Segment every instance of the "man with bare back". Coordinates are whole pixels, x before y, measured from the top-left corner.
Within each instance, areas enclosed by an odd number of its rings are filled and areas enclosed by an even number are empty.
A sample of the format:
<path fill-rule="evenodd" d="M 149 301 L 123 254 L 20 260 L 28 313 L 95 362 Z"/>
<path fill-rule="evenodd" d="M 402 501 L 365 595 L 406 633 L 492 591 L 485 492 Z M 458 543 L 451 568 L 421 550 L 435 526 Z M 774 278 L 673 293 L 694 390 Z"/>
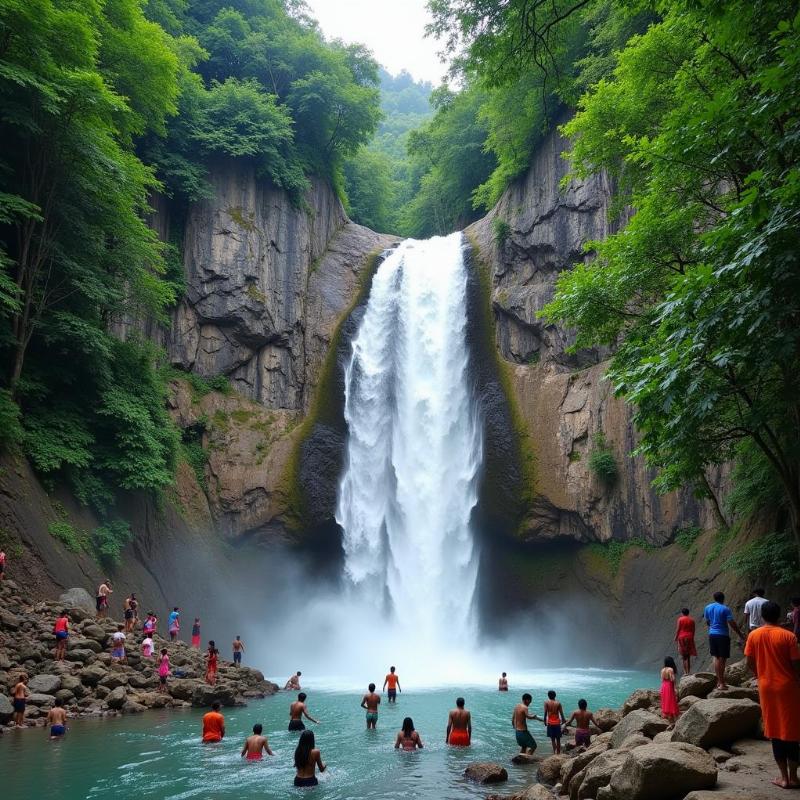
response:
<path fill-rule="evenodd" d="M 308 714 L 307 708 L 305 703 L 307 696 L 303 691 L 298 696 L 298 700 L 290 704 L 290 719 L 288 729 L 290 731 L 301 731 L 305 730 L 305 726 L 302 720 L 303 716 L 316 724 L 320 722 Z"/>
<path fill-rule="evenodd" d="M 512 722 L 515 732 L 515 737 L 518 745 L 520 745 L 522 754 L 531 755 L 535 751 L 537 744 L 528 730 L 527 725 L 528 720 L 542 720 L 537 715 L 529 713 L 529 707 L 532 701 L 532 696 L 528 693 L 523 694 L 521 703 L 517 704 L 514 709 L 512 715 Z"/>
<path fill-rule="evenodd" d="M 374 691 L 376 687 L 374 683 L 370 683 L 368 687 L 369 692 L 362 697 L 361 707 L 366 710 L 366 723 L 367 729 L 376 729 L 376 725 L 378 720 L 378 706 L 381 702 L 381 696 Z"/>
<path fill-rule="evenodd" d="M 456 699 L 456 708 L 450 711 L 446 733 L 446 743 L 452 746 L 469 746 L 471 742 L 471 713 L 465 709 L 465 702 L 464 698 L 460 697 Z"/>

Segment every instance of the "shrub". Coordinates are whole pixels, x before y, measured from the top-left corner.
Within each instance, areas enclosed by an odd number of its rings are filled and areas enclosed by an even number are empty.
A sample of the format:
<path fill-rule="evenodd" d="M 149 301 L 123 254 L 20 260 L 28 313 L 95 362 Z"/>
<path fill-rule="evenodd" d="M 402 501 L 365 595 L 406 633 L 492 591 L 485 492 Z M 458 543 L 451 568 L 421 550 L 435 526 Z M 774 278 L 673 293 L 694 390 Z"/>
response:
<path fill-rule="evenodd" d="M 494 217 L 492 221 L 493 238 L 496 244 L 501 247 L 504 245 L 510 236 L 511 230 L 510 226 L 508 222 L 498 217 Z"/>
<path fill-rule="evenodd" d="M 702 530 L 699 526 L 693 525 L 678 529 L 675 533 L 675 541 L 683 550 L 690 551 L 695 549 L 697 540 L 702 535 Z"/>
<path fill-rule="evenodd" d="M 765 535 L 743 547 L 729 557 L 723 564 L 723 570 L 731 570 L 742 576 L 754 581 L 768 577 L 778 585 L 784 585 L 793 583 L 800 578 L 800 565 L 798 565 L 797 550 L 790 534 L 773 532 Z"/>
<path fill-rule="evenodd" d="M 594 446 L 589 456 L 589 466 L 593 473 L 603 482 L 608 485 L 614 485 L 618 476 L 618 468 L 614 454 L 607 442 L 603 433 L 599 431 L 594 438 Z"/>
<path fill-rule="evenodd" d="M 49 523 L 48 530 L 50 534 L 64 544 L 67 549 L 73 552 L 81 552 L 84 548 L 84 536 L 72 525 L 68 522 L 62 519 Z"/>
<path fill-rule="evenodd" d="M 20 422 L 20 411 L 19 407 L 13 400 L 9 391 L 5 390 L 0 390 L 0 448 L 11 448 L 22 440 L 24 432 Z"/>
<path fill-rule="evenodd" d="M 125 545 L 132 540 L 133 536 L 129 524 L 123 520 L 115 519 L 106 522 L 92 532 L 91 543 L 95 554 L 100 563 L 106 566 L 117 566 L 120 562 L 121 552 Z"/>

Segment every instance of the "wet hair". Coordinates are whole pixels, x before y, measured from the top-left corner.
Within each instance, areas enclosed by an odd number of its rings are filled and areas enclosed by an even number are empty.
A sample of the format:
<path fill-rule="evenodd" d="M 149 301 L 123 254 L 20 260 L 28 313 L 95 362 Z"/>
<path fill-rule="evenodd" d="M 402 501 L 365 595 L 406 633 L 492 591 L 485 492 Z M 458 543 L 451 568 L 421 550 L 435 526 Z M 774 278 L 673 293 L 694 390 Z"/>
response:
<path fill-rule="evenodd" d="M 241 638 L 240 634 L 239 636 L 238 634 L 236 637 L 237 640 L 240 640 Z"/>
<path fill-rule="evenodd" d="M 684 615 L 689 615 L 690 611 L 689 608 L 682 608 L 680 612 Z"/>
<path fill-rule="evenodd" d="M 547 694 L 549 699 L 553 701 L 556 697 L 556 692 L 552 690 L 549 690 Z"/>
<path fill-rule="evenodd" d="M 761 608 L 761 614 L 764 621 L 772 624 L 776 624 L 779 621 L 781 612 L 780 606 L 776 603 L 772 601 L 767 601 Z"/>
<path fill-rule="evenodd" d="M 375 690 L 375 685 L 374 683 L 370 683 L 368 687 L 368 688 L 370 692 L 374 692 Z"/>
<path fill-rule="evenodd" d="M 664 660 L 664 668 L 670 668 L 677 673 L 677 666 L 675 661 L 673 657 L 667 656 Z"/>
<path fill-rule="evenodd" d="M 532 702 L 532 698 L 531 694 L 527 693 L 526 693 L 522 695 L 522 700 L 524 703 L 528 703 Z"/>
<path fill-rule="evenodd" d="M 211 706 L 213 711 L 217 711 L 218 712 L 220 708 L 220 702 L 218 701 L 214 701 Z"/>
<path fill-rule="evenodd" d="M 456 700 L 456 706 L 459 708 L 463 708 L 465 704 L 465 701 L 463 697 L 458 697 Z"/>
<path fill-rule="evenodd" d="M 578 702 L 578 706 L 580 710 L 585 711 L 587 708 L 588 704 L 586 700 L 581 698 Z"/>
<path fill-rule="evenodd" d="M 56 698 L 54 704 L 57 707 L 61 707 L 63 704 L 63 700 L 60 698 Z"/>
<path fill-rule="evenodd" d="M 298 670 L 296 674 L 298 676 L 302 675 L 301 671 Z"/>
<path fill-rule="evenodd" d="M 753 594 L 759 597 L 763 597 L 765 590 L 762 588 L 756 588 L 753 590 Z"/>
<path fill-rule="evenodd" d="M 304 730 L 300 736 L 298 744 L 294 754 L 294 765 L 298 770 L 306 767 L 309 761 L 311 752 L 315 747 L 315 739 L 313 731 L 309 730 Z"/>
<path fill-rule="evenodd" d="M 261 734 L 263 730 L 263 728 L 262 724 L 258 723 L 257 723 L 253 725 L 253 733 L 257 735 Z"/>
<path fill-rule="evenodd" d="M 395 670 L 395 666 L 391 666 L 390 668 L 390 672 L 394 672 Z"/>
<path fill-rule="evenodd" d="M 298 700 L 302 702 L 306 701 L 307 696 L 305 692 L 300 692 L 298 695 Z"/>
<path fill-rule="evenodd" d="M 214 649 L 215 647 L 215 641 L 213 640 L 209 640 L 208 645 L 210 649 Z"/>
<path fill-rule="evenodd" d="M 406 737 L 410 737 L 414 731 L 414 726 L 413 721 L 411 717 L 406 717 L 403 721 L 402 726 L 402 730 Z"/>
<path fill-rule="evenodd" d="M 502 672 L 502 677 L 506 677 L 507 675 L 507 673 L 506 672 Z"/>
<path fill-rule="evenodd" d="M 716 602 L 720 603 L 723 603 L 725 599 L 725 596 L 723 592 L 716 592 L 713 594 L 713 598 Z"/>

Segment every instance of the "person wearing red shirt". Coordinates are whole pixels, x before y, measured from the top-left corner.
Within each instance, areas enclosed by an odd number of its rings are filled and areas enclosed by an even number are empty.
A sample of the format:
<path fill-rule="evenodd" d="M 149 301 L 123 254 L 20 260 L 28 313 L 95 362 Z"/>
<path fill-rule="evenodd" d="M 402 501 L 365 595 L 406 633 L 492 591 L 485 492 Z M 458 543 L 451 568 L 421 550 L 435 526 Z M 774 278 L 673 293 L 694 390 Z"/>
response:
<path fill-rule="evenodd" d="M 689 608 L 683 608 L 677 622 L 675 640 L 677 643 L 678 650 L 683 662 L 683 670 L 684 674 L 691 674 L 691 657 L 696 657 L 697 653 L 695 641 L 695 621 L 689 614 Z"/>

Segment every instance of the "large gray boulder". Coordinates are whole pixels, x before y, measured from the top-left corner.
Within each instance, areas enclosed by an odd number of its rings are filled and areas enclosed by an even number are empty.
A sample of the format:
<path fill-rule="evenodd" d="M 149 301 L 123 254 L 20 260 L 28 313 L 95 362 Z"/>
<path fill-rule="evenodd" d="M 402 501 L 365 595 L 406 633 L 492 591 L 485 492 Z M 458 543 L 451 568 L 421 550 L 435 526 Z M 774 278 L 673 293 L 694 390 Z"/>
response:
<path fill-rule="evenodd" d="M 11 721 L 14 712 L 13 709 L 13 705 L 11 699 L 5 695 L 0 694 L 0 724 L 5 724 Z"/>
<path fill-rule="evenodd" d="M 48 708 L 54 705 L 55 701 L 55 697 L 53 695 L 35 692 L 33 692 L 28 695 L 27 701 L 29 706 L 43 707 Z"/>
<path fill-rule="evenodd" d="M 597 796 L 597 792 L 603 787 L 607 786 L 612 776 L 628 757 L 628 751 L 612 750 L 604 752 L 597 756 L 585 769 L 573 776 L 569 786 L 569 794 L 570 800 L 594 800 Z"/>
<path fill-rule="evenodd" d="M 678 719 L 673 732 L 673 742 L 686 742 L 706 749 L 713 746 L 721 746 L 746 737 L 754 733 L 761 715 L 761 710 L 758 704 L 746 699 L 706 699 L 696 703 Z"/>
<path fill-rule="evenodd" d="M 736 662 L 730 663 L 726 666 L 725 673 L 725 680 L 727 685 L 740 687 L 746 684 L 754 676 L 752 672 L 748 667 L 746 657 Z"/>
<path fill-rule="evenodd" d="M 81 669 L 79 676 L 82 683 L 87 686 L 96 686 L 107 674 L 107 670 L 100 664 L 93 664 Z"/>
<path fill-rule="evenodd" d="M 559 780 L 562 767 L 565 762 L 570 760 L 569 756 L 562 754 L 554 754 L 544 759 L 540 764 L 537 771 L 537 779 L 540 783 L 552 786 L 556 784 Z"/>
<path fill-rule="evenodd" d="M 73 621 L 80 621 L 95 613 L 96 609 L 95 599 L 84 589 L 80 587 L 75 587 L 63 592 L 59 597 L 58 603 L 65 609 L 69 611 Z"/>
<path fill-rule="evenodd" d="M 31 678 L 28 683 L 29 690 L 33 693 L 50 694 L 55 694 L 61 687 L 62 683 L 62 679 L 59 675 L 44 674 L 40 674 Z"/>
<path fill-rule="evenodd" d="M 716 687 L 716 677 L 713 673 L 701 672 L 683 676 L 680 680 L 678 686 L 678 693 L 679 699 L 689 696 L 695 696 L 702 699 L 706 697 Z"/>
<path fill-rule="evenodd" d="M 597 797 L 605 800 L 681 800 L 689 791 L 714 788 L 717 781 L 717 767 L 713 758 L 701 748 L 685 743 L 652 744 L 636 748 L 629 753 L 625 761 L 612 776 L 606 790 Z"/>
<path fill-rule="evenodd" d="M 196 707 L 209 707 L 214 701 L 218 702 L 223 706 L 229 707 L 236 705 L 236 698 L 234 688 L 224 684 L 213 686 L 209 686 L 204 684 L 196 685 L 191 698 L 192 705 Z"/>
<path fill-rule="evenodd" d="M 667 721 L 649 711 L 640 708 L 626 715 L 614 729 L 611 738 L 611 748 L 618 748 L 630 736 L 634 734 L 641 734 L 650 738 L 669 727 Z"/>
<path fill-rule="evenodd" d="M 725 689 L 716 689 L 708 695 L 708 699 L 715 699 L 719 698 L 728 699 L 748 699 L 757 703 L 760 701 L 760 696 L 757 688 L 753 688 L 741 686 L 730 686 Z"/>
<path fill-rule="evenodd" d="M 598 728 L 604 732 L 611 731 L 619 722 L 622 717 L 621 711 L 609 708 L 599 708 L 594 714 L 594 718 Z"/>
<path fill-rule="evenodd" d="M 105 701 L 110 709 L 115 710 L 121 710 L 126 703 L 127 695 L 125 686 L 120 685 L 115 688 L 106 696 Z"/>
<path fill-rule="evenodd" d="M 469 765 L 465 770 L 464 774 L 468 780 L 483 784 L 491 784 L 503 782 L 508 779 L 508 775 L 507 771 L 502 765 L 490 762 L 478 762 Z"/>
<path fill-rule="evenodd" d="M 602 742 L 598 744 L 594 743 L 588 750 L 566 761 L 562 766 L 560 776 L 562 787 L 562 793 L 568 792 L 572 778 L 583 770 L 596 758 L 602 753 L 609 749 L 609 742 Z"/>
<path fill-rule="evenodd" d="M 636 689 L 624 702 L 622 708 L 622 712 L 623 718 L 638 709 L 645 709 L 660 706 L 660 692 L 657 690 Z"/>

